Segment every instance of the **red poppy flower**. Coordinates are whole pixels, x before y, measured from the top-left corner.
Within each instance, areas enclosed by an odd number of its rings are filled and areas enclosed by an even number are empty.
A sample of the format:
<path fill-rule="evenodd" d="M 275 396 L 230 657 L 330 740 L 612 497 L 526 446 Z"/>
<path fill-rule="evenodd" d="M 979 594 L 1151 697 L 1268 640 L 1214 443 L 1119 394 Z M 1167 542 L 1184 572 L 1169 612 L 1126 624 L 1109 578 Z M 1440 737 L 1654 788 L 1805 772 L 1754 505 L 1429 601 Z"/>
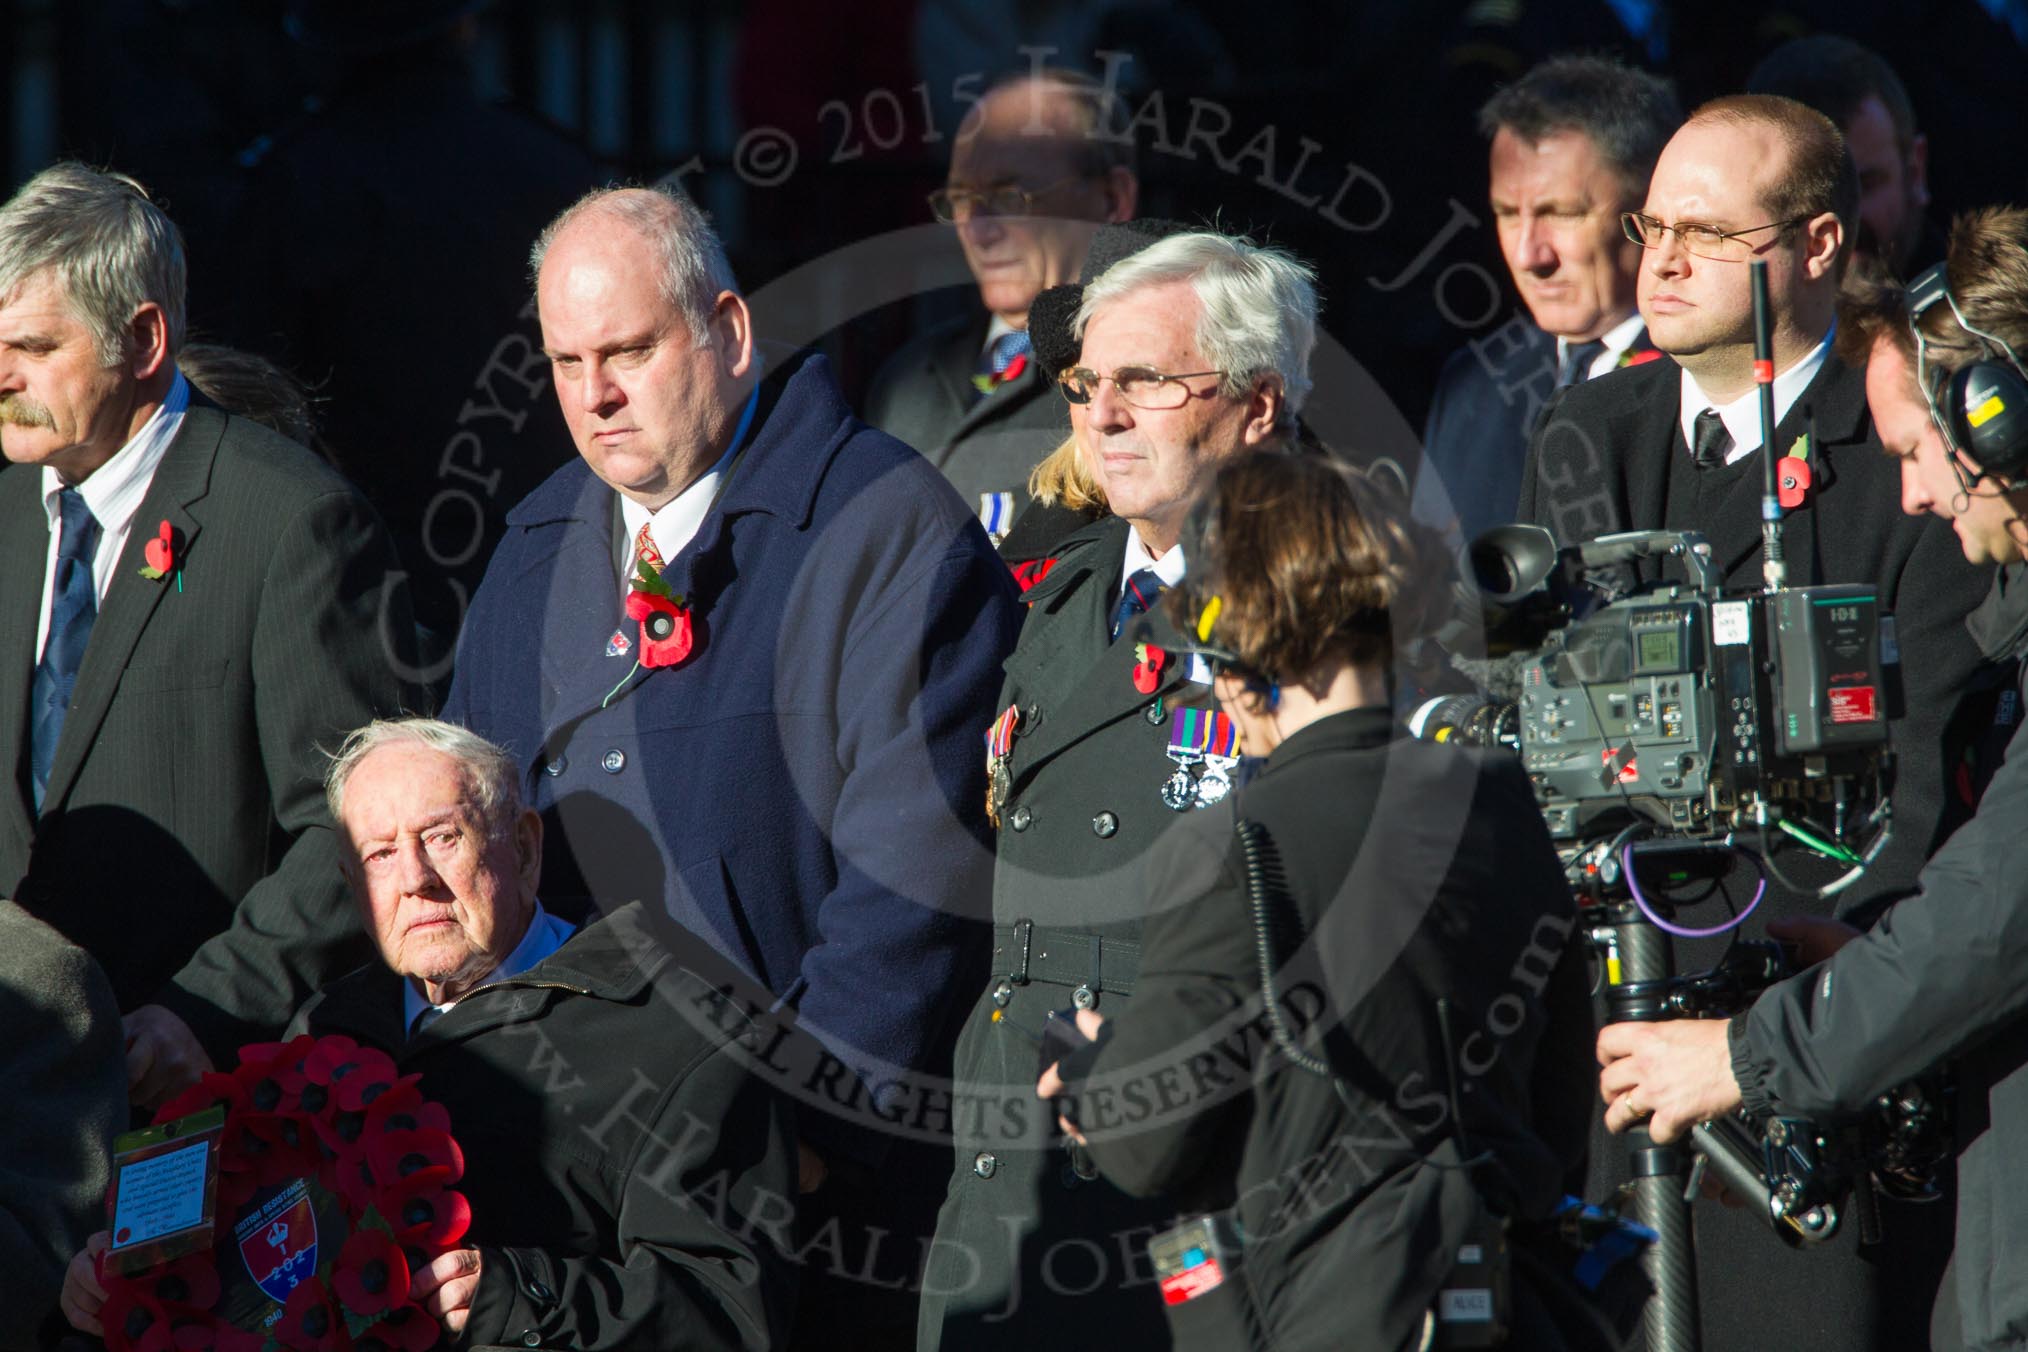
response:
<path fill-rule="evenodd" d="M 358 1112 L 367 1110 L 390 1090 L 400 1083 L 413 1083 L 416 1077 L 400 1077 L 392 1060 L 381 1054 L 352 1062 L 350 1071 L 336 1081 L 338 1107 L 341 1112 Z"/>
<path fill-rule="evenodd" d="M 1028 361 L 1027 353 L 1017 353 L 1008 363 L 997 379 L 997 383 L 1007 383 L 1019 378 L 1026 368 Z"/>
<path fill-rule="evenodd" d="M 431 1254 L 445 1251 L 463 1237 L 469 1227 L 471 1216 L 470 1204 L 460 1192 L 448 1189 L 425 1173 L 399 1182 L 382 1190 L 375 1203 L 376 1208 L 393 1228 L 396 1241 L 404 1245 L 413 1245 Z"/>
<path fill-rule="evenodd" d="M 212 1253 L 207 1252 L 187 1254 L 153 1271 L 139 1280 L 148 1286 L 150 1295 L 164 1306 L 183 1310 L 210 1311 L 221 1295 L 221 1285 Z"/>
<path fill-rule="evenodd" d="M 409 1305 L 394 1310 L 363 1333 L 355 1344 L 355 1352 L 425 1352 L 436 1346 L 442 1331 L 434 1319 L 418 1307 Z"/>
<path fill-rule="evenodd" d="M 235 1173 L 250 1173 L 256 1187 L 265 1187 L 319 1172 L 323 1157 L 318 1137 L 309 1119 L 298 1114 L 246 1112 L 236 1116 L 229 1125 L 221 1149 L 221 1166 Z"/>
<path fill-rule="evenodd" d="M 368 1157 L 372 1176 L 384 1189 L 399 1182 L 426 1175 L 435 1182 L 448 1185 L 462 1178 L 464 1161 L 461 1149 L 448 1132 L 432 1130 L 390 1132 L 372 1140 Z"/>
<path fill-rule="evenodd" d="M 297 1110 L 301 1091 L 307 1082 L 302 1069 L 304 1060 L 314 1048 L 316 1040 L 306 1034 L 286 1043 L 252 1044 L 241 1049 L 241 1062 L 233 1074 L 246 1091 L 248 1106 L 256 1113 L 285 1113 Z"/>
<path fill-rule="evenodd" d="M 215 1106 L 224 1105 L 229 1113 L 247 1107 L 246 1090 L 234 1076 L 218 1072 L 205 1072 L 197 1083 L 162 1105 L 153 1118 L 153 1123 L 158 1125 L 200 1112 Z"/>
<path fill-rule="evenodd" d="M 629 592 L 626 603 L 626 615 L 640 622 L 640 642 L 637 659 L 642 667 L 651 669 L 676 665 L 684 660 L 692 651 L 693 635 L 690 611 L 669 597 L 637 590 Z"/>
<path fill-rule="evenodd" d="M 350 1352 L 351 1344 L 343 1314 L 332 1303 L 329 1292 L 317 1278 L 311 1276 L 293 1289 L 284 1305 L 281 1317 L 272 1330 L 273 1335 L 282 1346 L 298 1352 Z"/>
<path fill-rule="evenodd" d="M 101 1282 L 108 1296 L 98 1315 L 109 1352 L 137 1352 L 145 1340 L 158 1331 L 166 1337 L 170 1331 L 170 1319 L 162 1306 L 146 1293 L 141 1283 L 107 1274 L 101 1274 Z"/>
<path fill-rule="evenodd" d="M 332 1276 L 332 1289 L 349 1313 L 360 1315 L 375 1314 L 406 1303 L 410 1284 L 409 1268 L 401 1248 L 385 1230 L 361 1226 L 345 1242 Z"/>
<path fill-rule="evenodd" d="M 304 1062 L 304 1073 L 311 1087 L 304 1090 L 303 1105 L 307 1111 L 325 1112 L 328 1092 L 341 1086 L 348 1077 L 364 1072 L 374 1083 L 390 1083 L 397 1077 L 394 1062 L 386 1053 L 373 1048 L 363 1048 L 347 1037 L 332 1035 L 319 1040 Z"/>

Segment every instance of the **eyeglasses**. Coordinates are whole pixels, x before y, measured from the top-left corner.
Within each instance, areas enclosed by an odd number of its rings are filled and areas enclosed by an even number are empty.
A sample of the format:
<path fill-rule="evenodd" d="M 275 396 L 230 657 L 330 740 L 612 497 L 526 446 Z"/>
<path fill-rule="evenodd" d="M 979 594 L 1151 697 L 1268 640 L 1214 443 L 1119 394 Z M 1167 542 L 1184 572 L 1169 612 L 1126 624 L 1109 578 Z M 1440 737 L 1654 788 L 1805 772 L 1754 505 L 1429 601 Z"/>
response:
<path fill-rule="evenodd" d="M 1185 382 L 1202 376 L 1222 376 L 1225 372 L 1216 370 L 1174 374 L 1166 374 L 1151 368 L 1130 366 L 1117 369 L 1112 375 L 1103 375 L 1088 368 L 1074 367 L 1061 373 L 1057 381 L 1065 399 L 1071 404 L 1086 405 L 1095 396 L 1101 382 L 1111 380 L 1119 397 L 1133 407 L 1145 410 L 1169 410 L 1179 408 L 1202 392 L 1192 390 Z"/>
<path fill-rule="evenodd" d="M 1620 218 L 1626 237 L 1646 249 L 1661 248 L 1666 236 L 1673 234 L 1686 252 L 1707 260 L 1733 262 L 1746 260 L 1756 250 L 1744 237 L 1768 230 L 1787 230 L 1811 218 L 1809 214 L 1734 231 L 1723 231 L 1714 226 L 1690 223 L 1671 226 L 1643 213 L 1626 212 Z"/>
<path fill-rule="evenodd" d="M 1012 184 L 981 191 L 962 189 L 940 189 L 928 194 L 927 200 L 935 221 L 946 224 L 955 224 L 974 217 L 1019 217 L 1033 214 L 1037 200 L 1067 184 L 1078 181 L 1078 176 L 1073 175 L 1035 189 L 1026 189 Z"/>

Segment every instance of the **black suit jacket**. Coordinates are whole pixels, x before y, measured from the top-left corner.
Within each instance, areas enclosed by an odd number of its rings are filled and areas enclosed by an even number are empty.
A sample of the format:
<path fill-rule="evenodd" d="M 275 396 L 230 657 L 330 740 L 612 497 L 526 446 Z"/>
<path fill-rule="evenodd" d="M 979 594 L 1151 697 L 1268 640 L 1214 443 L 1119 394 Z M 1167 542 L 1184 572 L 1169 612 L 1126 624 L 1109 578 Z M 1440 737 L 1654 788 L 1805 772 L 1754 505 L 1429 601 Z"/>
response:
<path fill-rule="evenodd" d="M 314 988 L 361 962 L 364 941 L 337 871 L 337 849 L 320 786 L 327 750 L 370 718 L 416 707 L 402 665 L 412 659 L 413 623 L 385 528 L 352 487 L 307 451 L 263 427 L 193 401 L 147 490 L 91 634 L 38 819 L 26 786 L 28 706 L 48 536 L 38 467 L 17 465 L 0 474 L 0 762 L 14 771 L 0 790 L 0 888 L 100 960 L 123 1010 L 158 1001 L 183 1016 L 217 1057 L 247 1037 L 272 1035 Z M 145 545 L 165 519 L 175 528 L 178 574 L 153 581 L 140 575 Z"/>
<path fill-rule="evenodd" d="M 902 347 L 882 367 L 866 400 L 866 421 L 921 451 L 954 485 L 970 510 L 982 511 L 982 495 L 1005 491 L 1014 495 L 1008 523 L 1029 503 L 1028 478 L 1033 468 L 1070 434 L 1066 404 L 1032 358 L 1021 374 L 980 398 L 973 382 L 991 319 L 982 312 L 936 325 Z"/>
<path fill-rule="evenodd" d="M 1947 818 L 1943 732 L 1953 706 L 1981 659 L 1963 621 L 1984 596 L 1991 574 L 1965 562 L 1952 532 L 1941 522 L 1900 512 L 1898 461 L 1883 452 L 1865 403 L 1862 374 L 1828 354 L 1824 366 L 1777 426 L 1775 445 L 1786 453 L 1800 436 L 1811 434 L 1812 487 L 1803 507 L 1786 515 L 1784 538 L 1790 585 L 1870 582 L 1897 621 L 1907 712 L 1890 727 L 1897 761 L 1894 838 L 1851 900 L 1912 889 L 1920 865 L 1955 820 Z M 1687 521 L 1682 502 L 1670 502 L 1670 457 L 1688 454 L 1679 426 L 1680 366 L 1667 358 L 1615 372 L 1567 390 L 1553 403 L 1531 447 L 1521 504 L 1522 518 L 1547 526 L 1566 544 L 1614 531 L 1682 524 L 1706 534 L 1727 588 L 1756 589 L 1761 585 L 1760 470 L 1757 456 L 1708 516 Z"/>

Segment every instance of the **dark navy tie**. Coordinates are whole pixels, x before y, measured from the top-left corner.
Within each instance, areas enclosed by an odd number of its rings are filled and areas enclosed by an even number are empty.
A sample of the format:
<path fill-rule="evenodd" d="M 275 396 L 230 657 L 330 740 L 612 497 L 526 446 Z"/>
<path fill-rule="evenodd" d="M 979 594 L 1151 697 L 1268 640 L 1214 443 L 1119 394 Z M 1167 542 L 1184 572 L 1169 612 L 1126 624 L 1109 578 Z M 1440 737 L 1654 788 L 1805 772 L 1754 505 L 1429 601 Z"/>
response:
<path fill-rule="evenodd" d="M 40 812 L 68 706 L 96 616 L 93 564 L 101 528 L 80 494 L 69 486 L 60 491 L 58 552 L 47 641 L 34 675 L 31 700 L 31 770 L 34 807 Z"/>
<path fill-rule="evenodd" d="M 1560 389 L 1568 385 L 1581 383 L 1590 378 L 1592 364 L 1605 350 L 1605 343 L 1601 340 L 1592 340 L 1586 342 L 1569 345 L 1559 369 L 1556 380 L 1556 388 Z"/>
<path fill-rule="evenodd" d="M 1129 577 L 1124 591 L 1113 612 L 1110 635 L 1116 641 L 1129 621 L 1147 612 L 1166 589 L 1166 585 L 1152 568 L 1141 568 Z"/>

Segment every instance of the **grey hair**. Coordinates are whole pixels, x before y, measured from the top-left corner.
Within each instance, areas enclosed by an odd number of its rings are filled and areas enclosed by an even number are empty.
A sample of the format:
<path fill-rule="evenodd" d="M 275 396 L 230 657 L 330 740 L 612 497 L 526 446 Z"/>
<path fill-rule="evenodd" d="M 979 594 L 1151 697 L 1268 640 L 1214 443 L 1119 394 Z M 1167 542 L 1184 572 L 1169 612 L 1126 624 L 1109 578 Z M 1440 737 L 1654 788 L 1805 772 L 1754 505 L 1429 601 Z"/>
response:
<path fill-rule="evenodd" d="M 349 734 L 332 757 L 324 778 L 326 800 L 333 823 L 341 820 L 345 790 L 351 776 L 371 753 L 392 745 L 419 746 L 447 756 L 463 767 L 474 793 L 489 836 L 497 837 L 511 828 L 523 805 L 516 762 L 504 749 L 460 726 L 432 718 L 416 716 L 375 720 Z"/>
<path fill-rule="evenodd" d="M 1310 389 L 1309 362 L 1315 343 L 1319 304 L 1314 269 L 1283 250 L 1207 230 L 1170 235 L 1118 261 L 1085 287 L 1072 329 L 1081 342 L 1087 323 L 1099 308 L 1133 291 L 1170 282 L 1188 281 L 1201 304 L 1195 339 L 1200 352 L 1223 373 L 1220 389 L 1231 398 L 1244 395 L 1258 375 L 1271 374 L 1279 380 L 1283 395 L 1280 426 L 1291 427 Z"/>
<path fill-rule="evenodd" d="M 532 245 L 529 256 L 531 286 L 537 286 L 548 251 L 560 235 L 580 219 L 599 215 L 625 223 L 656 247 L 660 254 L 658 285 L 661 298 L 683 314 L 696 344 L 706 343 L 714 303 L 719 293 L 740 290 L 723 246 L 708 219 L 672 175 L 647 187 L 604 187 L 586 193 L 545 226 Z"/>
<path fill-rule="evenodd" d="M 181 233 L 136 181 L 122 174 L 97 171 L 77 162 L 60 162 L 36 174 L 0 208 L 0 302 L 10 302 L 33 277 L 50 268 L 70 310 L 90 329 L 101 365 L 112 367 L 127 357 L 129 325 L 142 304 L 157 303 L 165 315 L 169 350 L 173 357 L 185 337 L 187 263 Z"/>
<path fill-rule="evenodd" d="M 1660 152 L 1685 120 L 1681 106 L 1668 80 L 1603 56 L 1564 56 L 1542 62 L 1494 94 L 1479 111 L 1479 128 L 1489 140 L 1504 128 L 1531 145 L 1559 131 L 1583 134 L 1618 176 L 1631 200 L 1643 198 Z"/>

